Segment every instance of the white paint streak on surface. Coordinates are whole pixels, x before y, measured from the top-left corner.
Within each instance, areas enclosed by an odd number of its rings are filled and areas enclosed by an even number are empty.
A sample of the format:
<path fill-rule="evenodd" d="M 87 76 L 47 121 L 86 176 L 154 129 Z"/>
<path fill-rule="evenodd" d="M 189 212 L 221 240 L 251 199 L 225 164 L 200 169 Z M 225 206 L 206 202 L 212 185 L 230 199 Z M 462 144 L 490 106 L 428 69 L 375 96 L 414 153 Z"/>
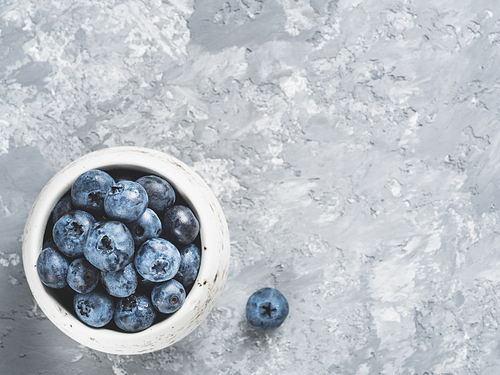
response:
<path fill-rule="evenodd" d="M 0 251 L 0 265 L 4 266 L 5 267 L 10 267 L 19 265 L 21 261 L 21 258 L 19 254 L 15 253 L 6 253 L 2 251 Z"/>

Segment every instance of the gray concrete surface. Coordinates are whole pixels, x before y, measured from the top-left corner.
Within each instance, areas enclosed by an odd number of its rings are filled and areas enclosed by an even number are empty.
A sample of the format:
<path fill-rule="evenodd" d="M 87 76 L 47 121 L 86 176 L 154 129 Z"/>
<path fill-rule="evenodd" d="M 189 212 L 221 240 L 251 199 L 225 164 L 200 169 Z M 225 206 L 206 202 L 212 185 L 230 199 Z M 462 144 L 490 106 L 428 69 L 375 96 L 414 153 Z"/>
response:
<path fill-rule="evenodd" d="M 141 0 L 0 1 L 0 343 L 0 374 L 89 374 L 179 374 L 498 375 L 500 371 L 500 258 L 499 117 L 500 105 L 500 3 L 492 0 L 331 0 Z M 225 210 L 231 234 L 231 270 L 222 296 L 205 322 L 180 343 L 159 352 L 138 356 L 112 356 L 82 347 L 59 332 L 37 307 L 26 282 L 21 261 L 21 237 L 25 218 L 40 189 L 61 167 L 92 150 L 121 145 L 137 145 L 167 152 L 189 164 L 209 183 Z M 243 313 L 248 295 L 263 286 L 275 286 L 286 295 L 292 308 L 286 323 L 276 331 L 265 333 L 249 329 Z"/>

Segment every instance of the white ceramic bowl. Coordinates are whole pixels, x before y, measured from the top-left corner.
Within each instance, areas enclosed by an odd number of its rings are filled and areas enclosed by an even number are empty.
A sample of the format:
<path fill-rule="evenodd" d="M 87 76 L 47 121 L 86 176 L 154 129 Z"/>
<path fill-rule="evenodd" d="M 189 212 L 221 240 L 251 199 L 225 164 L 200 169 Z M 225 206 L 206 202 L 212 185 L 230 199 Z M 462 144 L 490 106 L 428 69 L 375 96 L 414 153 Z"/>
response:
<path fill-rule="evenodd" d="M 215 196 L 208 186 L 193 170 L 177 159 L 164 153 L 149 149 L 133 147 L 115 147 L 101 150 L 88 154 L 71 163 L 59 172 L 47 183 L 38 196 L 30 212 L 25 225 L 22 246 L 24 270 L 31 290 L 38 304 L 48 318 L 64 333 L 81 344 L 96 350 L 113 354 L 138 354 L 151 352 L 162 349 L 175 343 L 193 331 L 206 317 L 213 308 L 224 286 L 228 273 L 230 249 L 228 227 L 221 207 Z M 93 328 L 82 323 L 71 311 L 67 311 L 55 297 L 55 292 L 41 283 L 36 268 L 37 257 L 42 250 L 45 229 L 54 206 L 63 195 L 70 190 L 73 183 L 80 174 L 93 169 L 101 169 L 107 171 L 115 169 L 131 169 L 158 175 L 168 180 L 193 210 L 200 222 L 201 254 L 201 264 L 197 279 L 180 310 L 171 316 L 143 331 L 135 333 L 121 332 L 105 328 Z"/>

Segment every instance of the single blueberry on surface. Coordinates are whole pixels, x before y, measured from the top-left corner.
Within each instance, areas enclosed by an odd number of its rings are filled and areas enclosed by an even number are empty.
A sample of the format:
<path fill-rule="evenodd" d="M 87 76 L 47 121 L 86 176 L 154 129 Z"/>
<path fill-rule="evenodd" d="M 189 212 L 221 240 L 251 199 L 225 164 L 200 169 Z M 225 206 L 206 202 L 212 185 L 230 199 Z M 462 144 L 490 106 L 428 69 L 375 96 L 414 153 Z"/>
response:
<path fill-rule="evenodd" d="M 56 249 L 49 247 L 47 247 L 40 253 L 37 259 L 37 271 L 41 281 L 46 286 L 55 289 L 59 289 L 64 288 L 67 284 L 67 274 L 69 263 L 66 257 Z"/>
<path fill-rule="evenodd" d="M 173 313 L 180 309 L 184 302 L 186 297 L 186 293 L 184 288 L 182 284 L 175 280 L 172 279 L 165 282 L 159 284 L 154 287 L 151 294 L 151 300 L 153 305 L 158 311 L 162 313 L 169 314 Z"/>
<path fill-rule="evenodd" d="M 76 293 L 73 299 L 73 306 L 77 316 L 81 321 L 92 327 L 102 327 L 109 323 L 113 318 L 115 308 L 114 307 L 114 299 L 100 287 L 96 287 L 92 292 L 82 294 Z"/>
<path fill-rule="evenodd" d="M 106 172 L 99 170 L 90 170 L 79 176 L 72 185 L 71 194 L 72 204 L 78 209 L 88 211 L 93 214 L 100 213 L 104 213 L 104 197 L 114 183 L 113 178 Z"/>
<path fill-rule="evenodd" d="M 138 285 L 138 277 L 132 262 L 123 269 L 115 272 L 111 272 L 103 271 L 101 281 L 102 279 L 102 284 L 106 291 L 112 296 L 121 298 L 126 297 L 134 293 Z"/>
<path fill-rule="evenodd" d="M 124 268 L 133 261 L 135 247 L 133 239 L 131 234 L 127 227 L 122 223 L 118 221 L 101 221 L 94 224 L 89 232 L 83 253 L 89 262 L 102 271 L 114 272 Z"/>
<path fill-rule="evenodd" d="M 166 210 L 163 222 L 163 226 L 166 237 L 176 243 L 183 244 L 188 244 L 194 241 L 199 232 L 199 222 L 190 208 L 182 205 L 176 205 Z"/>
<path fill-rule="evenodd" d="M 131 181 L 123 180 L 123 181 L 113 184 L 107 193 L 104 199 L 104 211 L 109 218 L 126 222 L 131 222 L 140 218 L 145 211 L 148 205 L 148 196 L 146 190 L 138 183 Z"/>
<path fill-rule="evenodd" d="M 63 216 L 67 214 L 74 209 L 73 205 L 72 204 L 72 200 L 70 195 L 64 195 L 58 202 L 55 206 L 52 213 L 52 219 L 55 224 L 62 216 Z"/>
<path fill-rule="evenodd" d="M 79 293 L 88 293 L 95 289 L 98 284 L 100 276 L 100 271 L 86 260 L 85 258 L 78 258 L 73 260 L 69 266 L 67 274 L 67 282 L 70 288 Z"/>
<path fill-rule="evenodd" d="M 246 305 L 246 317 L 248 322 L 253 328 L 267 330 L 277 329 L 285 320 L 289 312 L 289 306 L 285 297 L 276 289 L 268 287 L 269 288 L 262 288 L 250 296 Z"/>
<path fill-rule="evenodd" d="M 133 294 L 127 297 L 122 298 L 117 302 L 114 315 L 114 321 L 119 328 L 127 332 L 137 332 L 146 329 L 152 325 L 156 317 L 156 313 L 150 300 L 146 295 L 140 294 Z"/>
<path fill-rule="evenodd" d="M 142 216 L 138 219 L 133 222 L 126 224 L 130 231 L 134 240 L 135 245 L 138 247 L 142 245 L 146 241 L 150 239 L 160 237 L 162 230 L 162 226 L 161 221 L 153 210 L 149 208 L 147 208 Z"/>
<path fill-rule="evenodd" d="M 148 206 L 153 210 L 161 217 L 164 213 L 166 209 L 170 207 L 175 203 L 176 197 L 175 191 L 168 181 L 158 176 L 152 175 L 142 177 L 135 181 L 142 185 L 148 194 L 149 200 Z"/>
<path fill-rule="evenodd" d="M 71 211 L 67 214 L 62 216 L 54 225 L 52 232 L 53 239 L 60 251 L 65 255 L 72 258 L 81 256 L 83 251 L 90 228 L 94 225 L 96 221 L 92 215 L 82 210 L 74 210 L 76 211 Z"/>
<path fill-rule="evenodd" d="M 201 253 L 200 249 L 197 245 L 192 243 L 188 245 L 178 247 L 179 252 L 181 257 L 180 266 L 178 271 L 174 278 L 178 281 L 188 290 L 192 287 L 196 279 L 199 269 L 201 261 Z"/>
<path fill-rule="evenodd" d="M 136 253 L 134 260 L 135 268 L 140 275 L 146 279 L 155 282 L 162 282 L 172 279 L 178 271 L 180 264 L 180 255 L 178 249 L 170 242 L 162 238 L 154 238 L 145 242 Z"/>

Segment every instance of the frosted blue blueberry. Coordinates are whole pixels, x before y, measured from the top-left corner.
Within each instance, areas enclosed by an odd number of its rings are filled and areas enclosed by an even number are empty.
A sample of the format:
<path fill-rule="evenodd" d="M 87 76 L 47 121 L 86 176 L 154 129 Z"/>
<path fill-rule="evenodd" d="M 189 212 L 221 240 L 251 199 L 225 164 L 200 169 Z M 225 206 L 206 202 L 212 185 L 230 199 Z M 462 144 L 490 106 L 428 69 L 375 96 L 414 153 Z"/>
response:
<path fill-rule="evenodd" d="M 146 191 L 148 195 L 149 199 L 148 207 L 155 211 L 160 217 L 162 217 L 166 209 L 172 206 L 176 199 L 176 195 L 174 190 L 170 183 L 164 179 L 158 176 L 152 175 L 142 177 L 135 181 L 142 185 Z"/>
<path fill-rule="evenodd" d="M 151 295 L 151 300 L 153 305 L 158 311 L 162 313 L 169 314 L 173 313 L 180 309 L 184 302 L 186 297 L 186 293 L 184 288 L 182 284 L 177 281 L 173 279 L 157 285 L 153 288 Z"/>
<path fill-rule="evenodd" d="M 104 197 L 114 183 L 113 178 L 106 172 L 99 170 L 91 170 L 84 173 L 77 178 L 72 186 L 71 193 L 72 204 L 78 209 L 88 211 L 93 214 L 99 213 L 100 214 L 104 213 Z"/>
<path fill-rule="evenodd" d="M 52 213 L 52 217 L 53 223 L 55 223 L 63 216 L 67 214 L 72 210 L 74 209 L 72 204 L 72 200 L 70 195 L 64 195 L 58 202 L 55 206 Z"/>
<path fill-rule="evenodd" d="M 144 242 L 150 239 L 159 237 L 162 231 L 162 226 L 161 221 L 153 210 L 149 208 L 147 208 L 142 216 L 138 219 L 133 222 L 126 224 L 130 231 L 134 240 L 134 242 L 137 247 L 141 246 Z"/>
<path fill-rule="evenodd" d="M 269 288 L 262 288 L 250 296 L 246 305 L 246 317 L 248 322 L 253 328 L 267 330 L 277 329 L 284 321 L 288 315 L 289 311 L 289 306 L 285 297 L 276 289 L 268 287 Z"/>
<path fill-rule="evenodd" d="M 58 248 L 63 254 L 71 258 L 78 257 L 82 255 L 90 228 L 94 225 L 96 221 L 92 215 L 82 210 L 74 210 L 76 211 L 71 211 L 67 214 L 62 216 L 54 225 L 52 232 L 52 237 Z"/>
<path fill-rule="evenodd" d="M 199 222 L 190 208 L 182 205 L 176 205 L 166 210 L 163 221 L 163 226 L 166 237 L 173 242 L 181 244 L 188 244 L 194 241 L 199 232 Z"/>
<path fill-rule="evenodd" d="M 96 328 L 105 326 L 107 324 L 113 319 L 114 311 L 114 299 L 104 291 L 101 287 L 97 287 L 91 292 L 82 294 L 76 293 L 73 299 L 73 306 L 77 316 L 80 320 L 88 325 Z"/>
<path fill-rule="evenodd" d="M 199 247 L 195 244 L 188 244 L 190 245 L 182 246 L 178 247 L 179 252 L 181 257 L 180 266 L 178 271 L 174 278 L 178 281 L 188 290 L 192 287 L 196 279 L 199 269 L 201 261 L 201 252 Z"/>
<path fill-rule="evenodd" d="M 105 289 L 111 296 L 123 298 L 135 293 L 136 289 L 138 285 L 138 277 L 132 262 L 123 269 L 115 272 L 111 272 L 103 271 L 101 281 L 102 279 L 102 284 Z"/>
<path fill-rule="evenodd" d="M 152 325 L 156 317 L 156 313 L 150 300 L 148 297 L 142 294 L 133 294 L 127 297 L 122 298 L 117 302 L 114 317 L 114 321 L 119 328 L 127 332 L 137 332 L 146 329 Z"/>
<path fill-rule="evenodd" d="M 65 256 L 57 250 L 51 247 L 47 247 L 40 253 L 37 259 L 37 265 L 36 265 L 38 274 L 42 283 L 48 287 L 55 289 L 63 289 L 67 284 L 67 280 L 66 280 L 69 263 Z"/>
<path fill-rule="evenodd" d="M 155 282 L 162 282 L 172 279 L 178 271 L 180 264 L 180 255 L 178 249 L 170 242 L 162 238 L 155 238 L 147 241 L 142 245 L 136 253 L 134 260 L 135 267 L 138 273 L 146 279 Z"/>
<path fill-rule="evenodd" d="M 107 271 L 114 272 L 124 268 L 133 261 L 135 247 L 133 239 L 126 225 L 118 221 L 101 221 L 94 224 L 90 230 L 87 239 L 83 252 L 85 257 L 89 262 L 102 271 Z"/>
<path fill-rule="evenodd" d="M 86 260 L 85 258 L 78 258 L 73 260 L 69 266 L 67 274 L 67 282 L 71 289 L 79 293 L 88 293 L 95 289 L 98 284 L 100 276 L 100 271 Z"/>
<path fill-rule="evenodd" d="M 106 215 L 113 220 L 119 220 L 123 222 L 131 222 L 140 218 L 145 211 L 148 205 L 148 196 L 146 190 L 138 183 L 131 181 L 124 180 L 112 185 L 104 198 L 104 210 Z"/>

